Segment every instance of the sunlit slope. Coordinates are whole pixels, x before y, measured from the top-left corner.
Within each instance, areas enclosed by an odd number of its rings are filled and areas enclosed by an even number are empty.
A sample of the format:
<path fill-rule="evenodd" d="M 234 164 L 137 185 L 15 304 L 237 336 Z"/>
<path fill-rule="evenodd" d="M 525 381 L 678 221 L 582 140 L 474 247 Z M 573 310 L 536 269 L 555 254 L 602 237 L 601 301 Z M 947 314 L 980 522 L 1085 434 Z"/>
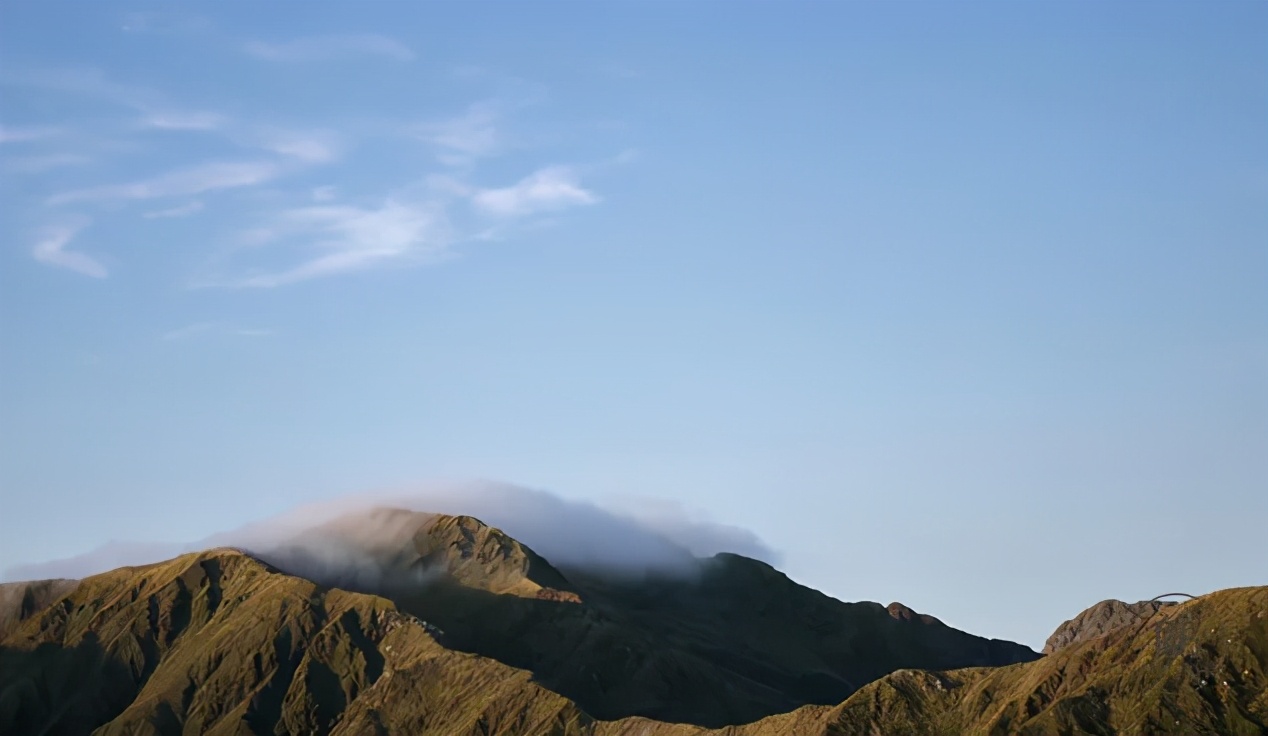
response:
<path fill-rule="evenodd" d="M 785 733 L 862 734 L 1268 734 L 1268 587 L 1223 590 L 1184 604 L 1162 608 L 1152 618 L 1061 650 L 1035 662 L 993 669 L 979 668 L 943 672 L 905 671 L 894 673 L 861 689 L 841 705 L 817 716 L 807 710 L 785 716 L 776 716 L 739 733 Z"/>
<path fill-rule="evenodd" d="M 397 579 L 379 595 L 320 585 L 236 550 L 220 549 L 73 581 L 6 586 L 9 631 L 0 641 L 0 734 L 337 733 L 746 735 L 805 734 L 1042 734 L 1268 734 L 1268 588 L 1232 589 L 1148 612 L 1099 636 L 1087 628 L 1079 640 L 1042 659 L 995 667 L 956 668 L 955 661 L 1031 659 L 1025 647 L 968 635 L 897 605 L 846 604 L 799 585 L 766 564 L 728 554 L 703 561 L 693 573 L 618 579 L 574 569 L 558 570 L 516 541 L 470 517 L 404 516 L 408 549 L 389 548 L 399 568 L 422 573 Z"/>
<path fill-rule="evenodd" d="M 395 733 L 580 733 L 581 711 L 568 701 L 531 683 L 529 674 L 487 659 L 449 650 L 436 643 L 427 626 L 378 597 L 321 588 L 305 580 L 281 574 L 237 551 L 218 550 L 141 568 L 126 568 L 84 580 L 73 593 L 24 623 L 2 642 L 0 661 L 0 732 L 8 734 L 161 733 L 374 733 L 380 725 Z"/>
<path fill-rule="evenodd" d="M 373 592 L 418 590 L 425 584 L 443 581 L 470 589 L 529 598 L 577 600 L 566 578 L 546 560 L 511 536 L 472 517 L 425 513 L 395 508 L 381 507 L 342 516 L 307 530 L 283 544 L 260 551 L 260 558 L 297 576 L 310 578 L 333 587 Z"/>
<path fill-rule="evenodd" d="M 0 640 L 27 618 L 41 610 L 68 593 L 77 586 L 78 580 L 62 579 L 52 579 L 0 584 Z"/>
<path fill-rule="evenodd" d="M 298 542 L 265 555 L 274 565 L 230 549 L 90 577 L 58 599 L 47 584 L 3 643 L 0 718 L 19 732 L 76 732 L 144 723 L 156 729 L 306 733 L 372 719 L 445 719 L 446 728 L 509 717 L 518 733 L 540 711 L 580 724 L 581 713 L 613 721 L 633 715 L 704 726 L 747 723 L 811 703 L 835 704 L 865 683 L 901 667 L 1003 663 L 1038 656 L 1020 645 L 972 636 L 896 605 L 846 604 L 795 583 L 766 564 L 730 554 L 690 563 L 694 566 L 630 579 L 571 569 L 567 576 L 518 541 L 474 519 L 386 509 L 329 523 Z M 428 675 L 392 681 L 384 674 L 419 667 Z M 420 697 L 441 703 L 416 711 Z"/>
<path fill-rule="evenodd" d="M 1063 622 L 1046 641 L 1043 652 L 1049 654 L 1069 646 L 1100 637 L 1120 627 L 1137 624 L 1154 615 L 1161 609 L 1176 604 L 1172 602 L 1148 601 L 1129 603 L 1117 600 L 1106 600 L 1093 605 L 1070 620 Z"/>
<path fill-rule="evenodd" d="M 893 672 L 834 705 L 811 705 L 720 730 L 635 717 L 595 720 L 579 704 L 543 686 L 530 670 L 451 648 L 452 633 L 403 611 L 389 598 L 323 587 L 282 572 L 238 551 L 215 550 L 151 566 L 122 569 L 86 579 L 52 604 L 22 620 L 0 643 L 0 734 L 104 734 L 214 733 L 219 734 L 552 734 L 682 736 L 713 733 L 746 736 L 797 734 L 1153 734 L 1262 734 L 1268 715 L 1268 588 L 1231 589 L 1159 611 L 1148 620 L 1072 646 L 1040 660 L 1005 667 Z M 748 576 L 763 577 L 771 595 L 747 600 L 770 617 L 787 617 L 781 607 L 806 604 L 768 569 L 749 569 L 741 557 L 706 575 L 687 593 L 662 580 L 657 587 L 577 585 L 583 600 L 560 601 L 473 589 L 500 602 L 592 612 L 578 639 L 582 646 L 556 654 L 613 691 L 655 700 L 667 660 L 650 660 L 630 673 L 596 660 L 587 643 L 596 631 L 645 632 L 653 599 L 716 596 L 715 607 L 663 626 L 659 648 L 689 652 L 703 670 L 687 669 L 688 683 L 708 691 L 718 684 L 706 653 L 681 643 L 693 627 L 752 593 Z M 440 588 L 438 602 L 457 602 L 484 617 L 501 610 L 452 595 L 464 586 L 453 579 Z M 767 645 L 773 648 L 795 644 L 797 635 L 784 632 Z M 723 689 L 698 702 L 726 702 L 725 677 Z M 525 619 L 505 620 L 511 639 Z M 608 609 L 620 599 L 629 611 L 621 616 Z M 720 668 L 742 680 L 734 662 Z M 684 685 L 683 699 L 702 698 Z M 753 646 L 737 640 L 738 654 Z"/>

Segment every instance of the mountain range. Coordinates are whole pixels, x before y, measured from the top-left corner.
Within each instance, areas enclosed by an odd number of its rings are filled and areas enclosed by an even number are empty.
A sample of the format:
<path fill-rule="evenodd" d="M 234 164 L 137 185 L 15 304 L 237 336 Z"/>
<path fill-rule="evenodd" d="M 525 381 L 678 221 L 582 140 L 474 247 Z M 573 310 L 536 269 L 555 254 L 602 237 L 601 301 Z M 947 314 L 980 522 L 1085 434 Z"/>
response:
<path fill-rule="evenodd" d="M 1176 605 L 1103 603 L 1060 626 L 1041 654 L 1019 644 L 965 633 L 898 603 L 845 603 L 798 584 L 765 562 L 727 552 L 699 558 L 686 551 L 657 568 L 637 570 L 573 559 L 555 564 L 519 541 L 473 517 L 381 508 L 336 518 L 264 549 L 213 548 L 150 565 L 126 567 L 81 579 L 0 584 L 0 734 L 677 734 L 1268 733 L 1268 587 L 1225 590 Z"/>

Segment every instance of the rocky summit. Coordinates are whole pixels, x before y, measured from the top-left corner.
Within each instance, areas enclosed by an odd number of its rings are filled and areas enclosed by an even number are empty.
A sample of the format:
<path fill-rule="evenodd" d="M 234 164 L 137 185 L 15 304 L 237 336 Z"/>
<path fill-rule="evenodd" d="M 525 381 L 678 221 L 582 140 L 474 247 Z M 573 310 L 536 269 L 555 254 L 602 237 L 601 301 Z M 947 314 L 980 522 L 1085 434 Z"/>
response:
<path fill-rule="evenodd" d="M 214 549 L 147 566 L 120 569 L 78 581 L 44 581 L 0 586 L 0 734 L 657 734 L 1264 733 L 1268 715 L 1268 587 L 1230 590 L 1159 608 L 1133 625 L 1110 626 L 1102 613 L 1089 614 L 1045 656 L 1015 643 L 973 636 L 900 604 L 845 603 L 798 584 L 765 563 L 728 553 L 640 573 L 553 564 L 520 542 L 474 518 L 380 509 L 335 520 L 266 550 Z"/>

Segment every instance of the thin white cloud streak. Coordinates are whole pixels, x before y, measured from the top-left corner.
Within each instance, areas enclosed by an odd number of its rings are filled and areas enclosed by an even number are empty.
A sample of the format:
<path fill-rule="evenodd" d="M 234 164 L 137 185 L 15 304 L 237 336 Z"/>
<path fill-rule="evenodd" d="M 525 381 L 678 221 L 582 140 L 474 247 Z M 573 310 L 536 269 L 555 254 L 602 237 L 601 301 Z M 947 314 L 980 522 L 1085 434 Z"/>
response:
<path fill-rule="evenodd" d="M 164 333 L 160 336 L 163 341 L 179 341 L 202 335 L 212 333 L 251 337 L 267 336 L 272 334 L 272 330 L 253 328 L 242 328 L 213 321 L 193 323 Z"/>
<path fill-rule="evenodd" d="M 435 122 L 425 123 L 416 128 L 415 133 L 420 139 L 438 148 L 438 158 L 447 165 L 462 166 L 476 158 L 490 156 L 500 147 L 501 139 L 497 127 L 497 115 L 492 103 L 480 103 L 471 106 L 463 115 Z"/>
<path fill-rule="evenodd" d="M 255 274 L 238 280 L 232 284 L 241 287 L 268 288 L 360 270 L 394 261 L 413 261 L 440 256 L 450 242 L 443 212 L 430 205 L 411 205 L 389 200 L 381 207 L 373 209 L 348 206 L 318 206 L 293 209 L 286 212 L 269 227 L 254 229 L 245 234 L 257 245 L 284 239 L 296 238 L 311 239 L 310 246 L 325 253 L 287 270 L 265 274 Z"/>
<path fill-rule="evenodd" d="M 146 219 L 154 219 L 177 218 L 189 216 L 198 213 L 204 209 L 204 204 L 200 201 L 195 200 L 182 205 L 160 210 L 150 211 L 143 214 L 142 217 Z"/>
<path fill-rule="evenodd" d="M 200 322 L 174 329 L 162 334 L 161 339 L 168 341 L 182 340 L 217 328 L 219 324 L 212 322 Z"/>
<path fill-rule="evenodd" d="M 276 163 L 265 161 L 247 161 L 243 162 L 215 162 L 173 172 L 138 182 L 74 190 L 55 195 L 47 202 L 53 205 L 79 202 L 141 200 L 194 195 L 217 190 L 253 186 L 272 180 L 282 173 L 282 168 Z"/>
<path fill-rule="evenodd" d="M 84 221 L 56 226 L 46 230 L 32 250 L 32 255 L 37 261 L 53 266 L 70 270 L 91 277 L 101 279 L 106 278 L 108 273 L 105 267 L 95 259 L 81 252 L 68 250 L 67 246 L 88 223 Z"/>
<path fill-rule="evenodd" d="M 546 211 L 555 211 L 575 206 L 588 205 L 598 202 L 599 198 L 591 192 L 581 187 L 574 171 L 567 167 L 547 167 L 537 171 L 510 187 L 481 190 L 472 195 L 471 201 L 474 207 L 486 214 L 497 217 L 520 217 Z"/>
<path fill-rule="evenodd" d="M 108 102 L 146 112 L 162 109 L 160 96 L 151 90 L 142 87 L 116 82 L 110 79 L 99 69 L 74 69 L 44 70 L 3 74 L 3 81 L 72 94 L 96 98 Z"/>
<path fill-rule="evenodd" d="M 0 144 L 19 143 L 42 140 L 57 136 L 61 133 L 62 129 L 55 127 L 25 127 L 17 128 L 0 125 Z"/>
<path fill-rule="evenodd" d="M 307 37 L 279 43 L 270 43 L 257 41 L 248 43 L 245 48 L 247 54 L 261 60 L 284 62 L 322 61 L 359 56 L 380 56 L 399 61 L 409 61 L 415 58 L 413 51 L 406 45 L 390 37 L 377 34 L 353 34 Z"/>
<path fill-rule="evenodd" d="M 340 154 L 340 142 L 335 134 L 324 131 L 272 131 L 261 136 L 260 144 L 264 149 L 285 157 L 312 164 L 327 163 L 337 159 Z"/>
<path fill-rule="evenodd" d="M 225 116 L 211 112 L 183 112 L 170 111 L 151 114 L 141 122 L 144 127 L 158 130 L 179 131 L 204 131 L 208 132 L 220 130 L 228 124 L 228 120 Z"/>
<path fill-rule="evenodd" d="M 169 12 L 132 12 L 124 15 L 121 29 L 124 33 L 166 35 L 207 33 L 214 29 L 214 24 L 206 18 Z"/>
<path fill-rule="evenodd" d="M 192 111 L 176 109 L 165 100 L 165 96 L 149 88 L 114 81 L 98 69 L 82 69 L 41 70 L 30 72 L 7 73 L 0 77 L 2 81 L 96 99 L 138 111 L 142 116 L 138 123 L 140 127 L 153 130 L 214 132 L 228 127 L 231 122 L 226 116 L 211 111 Z M 40 129 L 45 137 L 60 131 L 54 128 Z M 0 143 L 5 139 L 0 133 Z"/>
<path fill-rule="evenodd" d="M 91 163 L 92 159 L 86 156 L 75 154 L 62 153 L 44 155 L 20 157 L 7 160 L 5 166 L 9 171 L 17 173 L 39 173 L 62 167 L 84 165 Z"/>

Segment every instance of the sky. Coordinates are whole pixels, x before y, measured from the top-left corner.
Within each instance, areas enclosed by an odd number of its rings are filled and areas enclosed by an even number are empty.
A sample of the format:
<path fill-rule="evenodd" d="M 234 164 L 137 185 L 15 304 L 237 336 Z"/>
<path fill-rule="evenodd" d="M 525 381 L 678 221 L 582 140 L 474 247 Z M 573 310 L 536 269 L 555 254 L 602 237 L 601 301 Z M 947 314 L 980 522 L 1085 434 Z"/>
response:
<path fill-rule="evenodd" d="M 314 501 L 438 482 L 494 480 L 614 509 L 670 509 L 677 517 L 748 530 L 776 553 L 789 576 L 844 600 L 899 601 L 971 632 L 1038 645 L 1060 622 L 1095 602 L 1266 583 L 1263 546 L 1268 484 L 1268 3 L 1237 3 L 645 3 L 363 3 L 9 2 L 0 12 L 0 569 L 82 553 L 110 541 L 191 541 Z"/>

